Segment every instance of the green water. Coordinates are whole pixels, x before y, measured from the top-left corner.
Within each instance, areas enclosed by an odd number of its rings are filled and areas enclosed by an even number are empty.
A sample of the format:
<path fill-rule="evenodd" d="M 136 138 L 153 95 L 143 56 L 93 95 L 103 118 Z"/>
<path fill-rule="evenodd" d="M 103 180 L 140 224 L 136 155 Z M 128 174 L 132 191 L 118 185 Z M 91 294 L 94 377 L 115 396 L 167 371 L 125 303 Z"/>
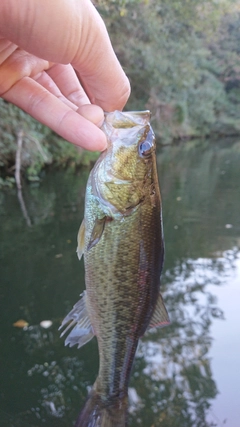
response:
<path fill-rule="evenodd" d="M 163 204 L 166 258 L 162 280 L 163 295 L 172 321 L 171 326 L 150 333 L 144 337 L 139 346 L 130 385 L 130 427 L 203 427 L 214 426 L 240 427 L 239 389 L 240 377 L 240 148 L 240 141 L 219 142 L 190 142 L 159 150 L 158 162 Z M 83 215 L 84 194 L 88 171 L 84 170 L 76 174 L 68 172 L 45 174 L 39 186 L 25 186 L 22 200 L 17 197 L 15 190 L 0 194 L 0 427 L 72 427 L 87 393 L 87 389 L 95 380 L 98 368 L 98 353 L 95 339 L 80 350 L 64 347 L 58 331 L 61 320 L 71 308 L 84 288 L 83 263 L 78 261 L 75 252 L 77 231 Z M 25 329 L 12 326 L 20 318 L 30 325 Z M 40 324 L 44 320 L 51 320 L 52 326 L 45 330 Z"/>

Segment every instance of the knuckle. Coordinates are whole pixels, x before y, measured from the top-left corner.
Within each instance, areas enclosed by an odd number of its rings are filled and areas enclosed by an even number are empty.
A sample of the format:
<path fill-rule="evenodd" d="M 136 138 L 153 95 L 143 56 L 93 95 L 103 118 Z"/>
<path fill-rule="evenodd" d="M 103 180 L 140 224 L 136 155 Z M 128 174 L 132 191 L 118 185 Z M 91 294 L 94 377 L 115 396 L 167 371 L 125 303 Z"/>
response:
<path fill-rule="evenodd" d="M 28 105 L 27 107 L 29 112 L 30 110 L 32 114 L 35 115 L 37 111 L 41 110 L 41 108 L 45 108 L 48 104 L 47 100 L 49 95 L 48 96 L 48 92 L 46 89 L 42 88 L 40 93 L 37 94 L 33 92 L 31 95 L 30 94 L 27 101 Z"/>
<path fill-rule="evenodd" d="M 131 88 L 129 80 L 127 78 L 127 80 L 122 90 L 123 90 L 122 101 L 124 104 L 124 106 L 127 102 L 130 96 L 131 92 Z"/>
<path fill-rule="evenodd" d="M 115 110 L 116 109 L 122 110 L 127 102 L 130 96 L 131 90 L 130 84 L 128 79 L 126 77 L 125 83 L 120 86 L 119 91 L 119 95 L 115 97 L 115 101 L 114 99 L 111 106 L 111 111 Z M 116 93 L 117 95 L 117 92 Z"/>
<path fill-rule="evenodd" d="M 26 59 L 26 54 L 22 51 L 17 50 L 0 65 L 0 96 L 3 96 L 7 92 L 20 80 L 24 77 L 29 75 L 31 71 L 30 63 Z"/>

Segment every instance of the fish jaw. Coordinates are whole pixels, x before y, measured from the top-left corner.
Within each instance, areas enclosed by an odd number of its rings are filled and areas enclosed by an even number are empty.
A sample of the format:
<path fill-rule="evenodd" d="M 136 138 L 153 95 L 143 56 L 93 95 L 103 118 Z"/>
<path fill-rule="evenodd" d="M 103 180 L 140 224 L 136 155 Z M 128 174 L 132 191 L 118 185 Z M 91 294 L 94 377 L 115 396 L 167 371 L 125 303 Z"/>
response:
<path fill-rule="evenodd" d="M 112 128 L 117 129 L 122 129 L 126 128 L 129 129 L 136 126 L 144 126 L 149 124 L 151 114 L 149 110 L 141 111 L 124 112 L 116 110 L 115 112 L 105 113 L 105 119 L 102 128 L 106 135 L 108 139 L 112 139 L 111 130 Z"/>

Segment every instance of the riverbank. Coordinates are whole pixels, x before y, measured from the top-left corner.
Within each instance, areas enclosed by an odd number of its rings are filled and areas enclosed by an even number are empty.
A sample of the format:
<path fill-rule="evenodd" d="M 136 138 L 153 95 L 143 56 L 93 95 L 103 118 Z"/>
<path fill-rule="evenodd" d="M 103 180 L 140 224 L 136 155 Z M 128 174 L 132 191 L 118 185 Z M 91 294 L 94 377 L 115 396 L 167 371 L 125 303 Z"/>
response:
<path fill-rule="evenodd" d="M 38 182 L 44 170 L 63 169 L 76 170 L 84 166 L 91 166 L 97 159 L 99 153 L 87 151 L 73 145 L 64 140 L 45 126 L 41 124 L 16 107 L 0 99 L 0 189 L 17 186 L 19 186 L 21 181 Z M 208 131 L 205 135 L 197 132 L 176 135 L 170 132 L 166 135 L 162 135 L 158 130 L 160 125 L 155 116 L 152 121 L 154 130 L 157 131 L 157 144 L 159 149 L 167 145 L 177 144 L 183 142 L 200 140 L 215 140 L 224 138 L 229 140 L 236 139 L 240 136 L 240 131 L 236 128 L 228 128 L 213 132 Z"/>
<path fill-rule="evenodd" d="M 21 177 L 29 181 L 38 181 L 41 173 L 45 169 L 62 168 L 74 169 L 82 166 L 87 166 L 96 160 L 98 153 L 84 150 L 71 144 L 64 140 L 45 126 L 41 124 L 15 106 L 12 105 L 0 99 L 0 188 L 14 186 L 16 182 L 16 175 Z"/>

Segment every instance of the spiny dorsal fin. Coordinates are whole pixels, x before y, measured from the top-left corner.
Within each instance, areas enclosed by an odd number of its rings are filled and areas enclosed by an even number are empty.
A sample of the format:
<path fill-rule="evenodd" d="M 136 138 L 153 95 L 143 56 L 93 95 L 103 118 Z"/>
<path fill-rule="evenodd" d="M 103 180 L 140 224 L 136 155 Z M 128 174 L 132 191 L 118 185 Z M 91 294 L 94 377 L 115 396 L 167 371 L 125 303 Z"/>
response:
<path fill-rule="evenodd" d="M 80 300 L 75 304 L 73 308 L 69 313 L 64 319 L 59 329 L 59 330 L 63 328 L 68 323 L 67 327 L 63 331 L 60 336 L 61 338 L 69 329 L 73 328 L 67 337 L 65 341 L 65 345 L 69 345 L 71 347 L 77 344 L 79 348 L 91 340 L 94 335 L 91 323 L 88 314 L 87 306 L 86 305 L 87 295 L 86 291 L 84 291 Z"/>
<path fill-rule="evenodd" d="M 170 323 L 169 317 L 165 306 L 163 300 L 162 295 L 159 293 L 156 306 L 153 313 L 150 323 L 148 327 L 148 330 L 155 327 L 163 327 L 169 325 Z"/>
<path fill-rule="evenodd" d="M 77 252 L 76 250 L 79 260 L 80 260 L 84 252 L 85 234 L 85 223 L 84 218 L 80 226 L 77 238 L 78 247 L 77 245 Z"/>

